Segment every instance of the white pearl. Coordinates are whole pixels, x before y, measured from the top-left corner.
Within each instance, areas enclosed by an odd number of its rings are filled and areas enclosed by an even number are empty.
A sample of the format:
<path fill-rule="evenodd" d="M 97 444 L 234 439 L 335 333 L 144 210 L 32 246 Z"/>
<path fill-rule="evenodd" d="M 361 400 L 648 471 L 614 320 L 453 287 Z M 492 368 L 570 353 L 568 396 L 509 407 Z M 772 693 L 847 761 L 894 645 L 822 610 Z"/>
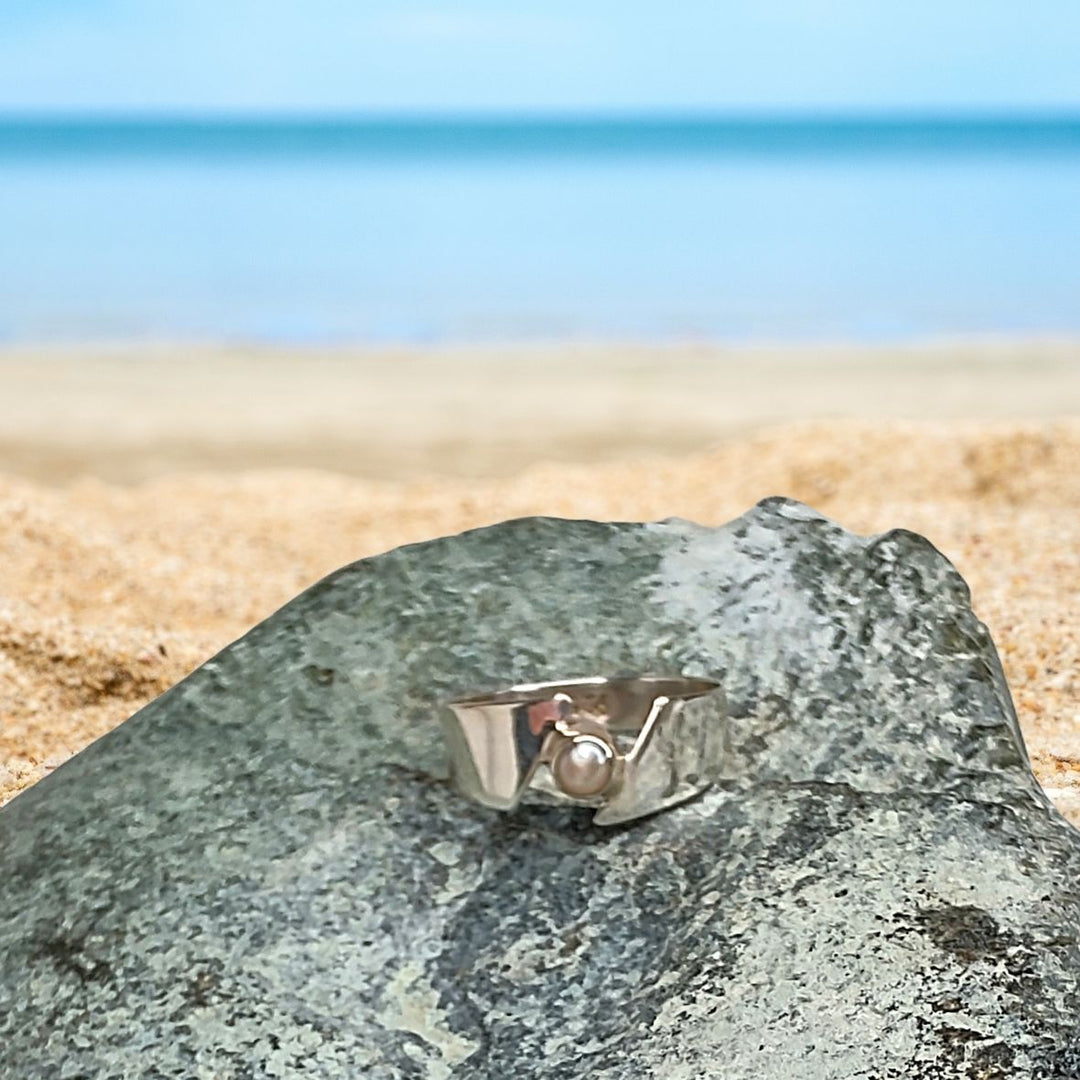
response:
<path fill-rule="evenodd" d="M 583 798 L 600 794 L 610 783 L 614 767 L 613 751 L 601 740 L 593 736 L 578 736 L 560 751 L 553 762 L 552 771 L 559 788 L 568 796 Z"/>

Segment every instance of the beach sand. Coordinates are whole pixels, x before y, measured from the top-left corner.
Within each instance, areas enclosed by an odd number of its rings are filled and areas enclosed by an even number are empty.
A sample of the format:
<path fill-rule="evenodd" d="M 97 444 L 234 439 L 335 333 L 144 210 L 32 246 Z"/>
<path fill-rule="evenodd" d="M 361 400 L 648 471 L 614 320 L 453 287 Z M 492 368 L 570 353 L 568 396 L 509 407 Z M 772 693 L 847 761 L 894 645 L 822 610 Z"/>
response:
<path fill-rule="evenodd" d="M 769 494 L 792 495 L 862 534 L 901 526 L 926 534 L 962 571 L 1002 656 L 1038 777 L 1062 811 L 1080 825 L 1080 345 L 1046 343 L 898 349 L 589 348 L 302 354 L 211 349 L 7 351 L 0 362 L 0 802 L 12 796 L 121 721 L 313 581 L 346 562 L 406 543 L 528 513 L 643 521 L 673 516 L 720 524 Z"/>

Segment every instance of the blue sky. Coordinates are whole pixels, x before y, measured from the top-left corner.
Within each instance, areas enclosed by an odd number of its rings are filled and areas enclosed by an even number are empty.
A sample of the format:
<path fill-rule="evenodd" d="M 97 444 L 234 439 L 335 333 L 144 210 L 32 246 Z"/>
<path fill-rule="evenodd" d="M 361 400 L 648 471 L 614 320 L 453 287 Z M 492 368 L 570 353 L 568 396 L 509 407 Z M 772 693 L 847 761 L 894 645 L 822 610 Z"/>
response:
<path fill-rule="evenodd" d="M 403 111 L 512 110 L 1057 109 L 1080 109 L 1080 4 L 1073 0 L 802 0 L 544 0 L 540 2 L 319 0 L 0 0 L 0 110 L 98 110 Z"/>

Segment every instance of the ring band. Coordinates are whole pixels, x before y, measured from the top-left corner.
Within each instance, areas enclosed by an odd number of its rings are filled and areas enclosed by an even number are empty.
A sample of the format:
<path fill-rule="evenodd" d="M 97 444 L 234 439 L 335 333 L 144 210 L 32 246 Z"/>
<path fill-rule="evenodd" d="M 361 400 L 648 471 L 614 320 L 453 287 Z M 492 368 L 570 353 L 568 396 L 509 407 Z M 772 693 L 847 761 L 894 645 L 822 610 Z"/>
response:
<path fill-rule="evenodd" d="M 709 678 L 647 676 L 595 678 L 525 684 L 449 701 L 445 719 L 452 779 L 458 790 L 485 805 L 508 812 L 526 799 L 597 808 L 594 822 L 603 825 L 630 820 L 682 802 L 708 787 L 720 772 L 726 740 L 726 708 L 720 684 Z"/>

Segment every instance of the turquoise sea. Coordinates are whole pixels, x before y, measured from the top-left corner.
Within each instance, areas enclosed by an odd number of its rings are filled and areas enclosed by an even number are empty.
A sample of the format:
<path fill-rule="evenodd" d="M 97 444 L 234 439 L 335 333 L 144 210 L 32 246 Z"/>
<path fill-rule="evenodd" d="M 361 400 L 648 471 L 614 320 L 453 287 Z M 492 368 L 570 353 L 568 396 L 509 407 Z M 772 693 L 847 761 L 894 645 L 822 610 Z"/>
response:
<path fill-rule="evenodd" d="M 0 118 L 0 341 L 219 339 L 279 342 L 485 341 L 535 339 L 882 340 L 950 336 L 1077 334 L 1080 330 L 1080 117 L 1046 117 L 215 119 Z"/>

